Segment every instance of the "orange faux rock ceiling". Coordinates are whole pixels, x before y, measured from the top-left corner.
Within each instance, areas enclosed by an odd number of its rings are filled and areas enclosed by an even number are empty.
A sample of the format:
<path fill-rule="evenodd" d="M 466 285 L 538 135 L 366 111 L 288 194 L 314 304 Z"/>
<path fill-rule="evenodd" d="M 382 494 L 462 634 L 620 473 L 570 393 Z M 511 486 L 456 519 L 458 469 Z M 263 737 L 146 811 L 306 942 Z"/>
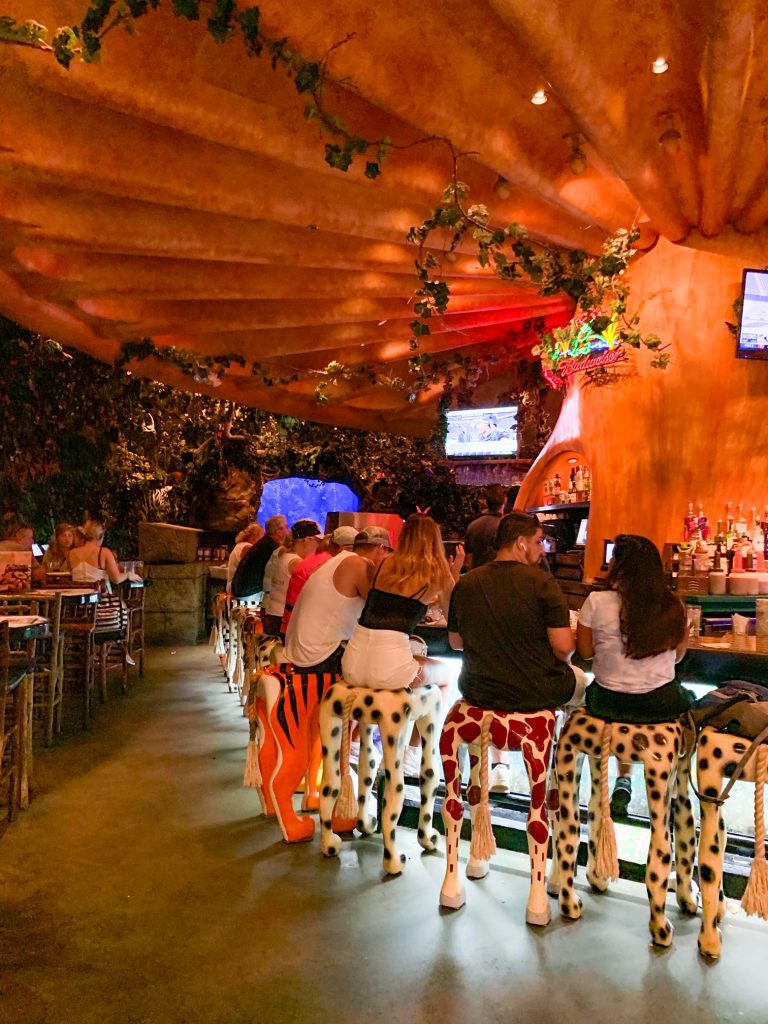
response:
<path fill-rule="evenodd" d="M 269 388 L 234 366 L 214 394 L 302 418 L 411 434 L 430 428 L 437 389 L 408 401 L 405 393 L 353 378 L 329 389 L 326 405 L 315 402 L 316 373 L 334 359 L 348 365 L 377 364 L 378 372 L 406 378 L 416 250 L 404 242 L 408 229 L 429 215 L 451 175 L 447 147 L 434 142 L 391 153 L 378 180 L 369 181 L 356 166 L 343 174 L 323 162 L 324 137 L 303 115 L 305 102 L 282 71 L 273 72 L 267 59 L 248 58 L 239 38 L 217 45 L 200 24 L 175 19 L 167 8 L 139 20 L 135 37 L 116 30 L 106 38 L 101 63 L 61 69 L 48 54 L 0 43 L 0 313 L 108 361 L 124 341 L 149 336 L 157 343 L 210 354 L 237 352 L 284 377 L 300 370 L 302 379 Z M 677 244 L 732 253 L 764 253 L 768 200 L 768 24 L 764 0 L 633 0 L 436 0 L 429 2 L 346 0 L 261 2 L 263 30 L 314 60 L 351 35 L 333 54 L 324 105 L 358 134 L 408 143 L 425 136 L 446 136 L 465 153 L 459 176 L 471 186 L 471 200 L 488 204 L 495 223 L 521 222 L 535 239 L 597 252 L 608 233 L 638 223 L 641 249 L 651 249 L 660 235 Z M 468 242 L 444 271 L 454 293 L 448 312 L 421 347 L 440 354 L 528 353 L 535 339 L 521 328 L 534 316 L 555 325 L 569 318 L 569 301 L 501 282 L 480 268 Z M 10 0 L 0 3 L 0 13 L 54 27 L 80 21 L 86 4 Z M 178 385 L 207 390 L 169 365 L 146 360 L 135 370 Z M 650 64 L 663 55 L 668 72 L 653 75 Z M 488 371 L 502 380 L 509 366 L 502 361 Z M 530 103 L 539 88 L 549 97 L 542 107 Z M 568 163 L 576 144 L 585 158 Z"/>

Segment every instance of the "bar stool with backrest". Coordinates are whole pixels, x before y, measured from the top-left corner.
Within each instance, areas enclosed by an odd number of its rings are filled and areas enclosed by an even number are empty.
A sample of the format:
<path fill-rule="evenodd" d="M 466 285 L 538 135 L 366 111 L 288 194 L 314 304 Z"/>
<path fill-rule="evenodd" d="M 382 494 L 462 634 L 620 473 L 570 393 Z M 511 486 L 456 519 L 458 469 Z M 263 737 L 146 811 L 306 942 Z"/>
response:
<path fill-rule="evenodd" d="M 25 666 L 12 658 L 9 639 L 9 626 L 4 621 L 0 626 L 0 786 L 7 785 L 8 820 L 13 821 L 19 804 L 18 793 L 21 742 L 20 737 L 21 716 L 18 699 L 19 695 L 19 685 L 25 673 Z"/>
<path fill-rule="evenodd" d="M 140 678 L 144 676 L 145 632 L 144 618 L 145 610 L 145 584 L 134 586 L 127 586 L 125 596 L 128 614 L 128 654 L 138 665 Z"/>
<path fill-rule="evenodd" d="M 82 728 L 87 729 L 92 711 L 92 696 L 95 674 L 95 654 L 96 602 L 79 603 L 74 601 L 64 601 L 62 608 L 61 631 L 64 640 L 63 647 L 62 675 L 64 696 L 71 692 L 82 691 Z M 75 589 L 86 589 L 81 583 Z"/>
<path fill-rule="evenodd" d="M 95 664 L 98 668 L 100 701 L 106 703 L 108 672 L 110 668 L 118 668 L 121 673 L 121 685 L 123 694 L 127 693 L 128 685 L 128 665 L 130 641 L 129 618 L 128 606 L 124 598 L 125 589 L 122 584 L 118 585 L 112 584 L 111 592 L 102 592 L 96 610 L 94 636 L 94 652 Z"/>
<path fill-rule="evenodd" d="M 61 732 L 62 692 L 62 675 L 61 594 L 51 591 L 43 591 L 20 595 L 0 594 L 0 613 L 18 615 L 40 615 L 49 621 L 49 636 L 36 642 L 34 679 L 33 684 L 33 720 L 41 724 L 45 743 L 50 746 L 53 740 L 54 731 Z"/>

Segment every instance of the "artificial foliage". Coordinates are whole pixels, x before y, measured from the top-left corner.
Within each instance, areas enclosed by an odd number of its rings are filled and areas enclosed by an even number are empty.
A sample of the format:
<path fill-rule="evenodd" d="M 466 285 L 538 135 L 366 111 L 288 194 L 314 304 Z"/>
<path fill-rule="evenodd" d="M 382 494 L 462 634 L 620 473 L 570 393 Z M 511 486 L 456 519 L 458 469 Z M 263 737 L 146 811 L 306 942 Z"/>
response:
<path fill-rule="evenodd" d="M 108 542 L 125 558 L 137 552 L 137 528 L 142 519 L 200 526 L 220 483 L 232 468 L 249 473 L 259 486 L 277 476 L 296 476 L 344 482 L 360 496 L 362 510 L 395 511 L 403 516 L 428 506 L 449 535 L 460 535 L 479 507 L 477 491 L 456 485 L 452 468 L 443 461 L 440 428 L 431 439 L 415 439 L 309 423 L 165 386 L 101 362 L 0 318 L 0 357 L 3 367 L 0 394 L 3 428 L 0 438 L 0 509 L 6 525 L 21 520 L 32 524 L 39 540 L 46 543 L 57 521 L 81 522 L 85 513 L 104 515 L 109 523 Z"/>

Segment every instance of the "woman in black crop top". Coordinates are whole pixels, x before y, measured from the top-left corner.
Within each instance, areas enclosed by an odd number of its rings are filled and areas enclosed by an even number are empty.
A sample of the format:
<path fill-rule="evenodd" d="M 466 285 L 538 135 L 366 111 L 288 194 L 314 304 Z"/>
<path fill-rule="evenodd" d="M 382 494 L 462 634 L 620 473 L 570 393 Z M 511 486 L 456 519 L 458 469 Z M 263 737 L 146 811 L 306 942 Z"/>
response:
<path fill-rule="evenodd" d="M 450 564 L 446 558 L 439 528 L 432 518 L 419 513 L 409 517 L 400 535 L 396 550 L 380 564 L 359 622 L 342 658 L 342 671 L 346 682 L 375 689 L 397 689 L 431 682 L 447 687 L 445 671 L 438 661 L 412 655 L 409 637 L 430 606 L 438 603 L 447 611 L 451 592 L 463 562 L 463 549 L 459 548 L 455 559 Z"/>

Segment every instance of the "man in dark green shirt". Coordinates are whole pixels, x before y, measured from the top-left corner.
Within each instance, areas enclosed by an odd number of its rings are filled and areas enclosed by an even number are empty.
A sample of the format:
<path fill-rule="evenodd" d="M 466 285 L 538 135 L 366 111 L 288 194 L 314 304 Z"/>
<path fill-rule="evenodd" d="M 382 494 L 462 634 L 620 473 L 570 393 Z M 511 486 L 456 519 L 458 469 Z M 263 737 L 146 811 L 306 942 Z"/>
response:
<path fill-rule="evenodd" d="M 586 679 L 568 663 L 575 647 L 567 607 L 557 582 L 538 568 L 542 553 L 543 531 L 536 517 L 520 512 L 511 512 L 500 520 L 496 540 L 498 551 L 495 560 L 462 576 L 453 590 L 448 619 L 449 638 L 452 648 L 464 651 L 459 688 L 465 700 L 482 708 L 504 711 L 532 711 L 565 705 L 583 692 Z"/>

